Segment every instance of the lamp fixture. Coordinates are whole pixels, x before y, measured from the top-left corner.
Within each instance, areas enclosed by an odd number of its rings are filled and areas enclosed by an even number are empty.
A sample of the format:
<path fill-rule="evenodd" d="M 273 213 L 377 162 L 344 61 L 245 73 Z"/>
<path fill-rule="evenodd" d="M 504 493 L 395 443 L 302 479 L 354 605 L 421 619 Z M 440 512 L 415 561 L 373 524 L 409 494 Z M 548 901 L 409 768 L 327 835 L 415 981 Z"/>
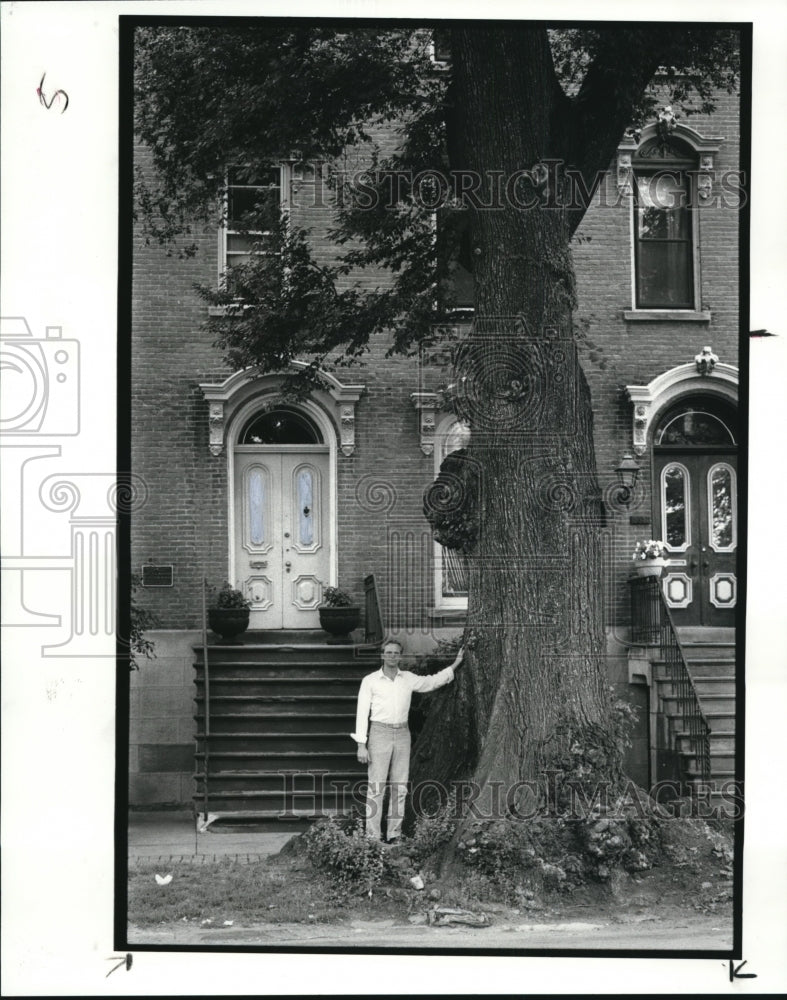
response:
<path fill-rule="evenodd" d="M 623 456 L 620 463 L 615 470 L 621 487 L 619 499 L 619 502 L 626 506 L 631 503 L 635 486 L 637 482 L 639 470 L 639 464 L 634 458 L 632 454 L 627 452 Z"/>

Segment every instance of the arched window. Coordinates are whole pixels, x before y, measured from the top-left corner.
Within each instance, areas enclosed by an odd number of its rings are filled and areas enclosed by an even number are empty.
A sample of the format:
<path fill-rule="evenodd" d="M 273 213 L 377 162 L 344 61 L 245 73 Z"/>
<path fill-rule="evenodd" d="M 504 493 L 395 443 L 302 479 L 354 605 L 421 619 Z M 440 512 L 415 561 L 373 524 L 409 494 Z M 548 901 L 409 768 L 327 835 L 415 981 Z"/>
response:
<path fill-rule="evenodd" d="M 708 448 L 718 447 L 733 448 L 737 445 L 737 414 L 733 407 L 721 400 L 694 398 L 673 405 L 662 417 L 656 427 L 653 442 L 655 447 L 684 447 Z"/>
<path fill-rule="evenodd" d="M 286 407 L 277 407 L 255 415 L 247 422 L 238 439 L 238 443 L 242 445 L 260 444 L 265 445 L 309 444 L 323 444 L 323 439 L 321 433 L 311 420 L 301 413 Z"/>

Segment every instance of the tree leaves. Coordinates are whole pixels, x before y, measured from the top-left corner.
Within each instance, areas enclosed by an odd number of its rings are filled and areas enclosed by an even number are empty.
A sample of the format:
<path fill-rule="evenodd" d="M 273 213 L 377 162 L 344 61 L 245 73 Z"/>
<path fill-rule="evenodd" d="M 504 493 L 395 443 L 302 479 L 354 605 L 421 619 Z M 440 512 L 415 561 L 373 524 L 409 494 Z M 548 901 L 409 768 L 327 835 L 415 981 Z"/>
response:
<path fill-rule="evenodd" d="M 452 131 L 461 126 L 462 109 L 454 108 L 450 73 L 436 71 L 429 57 L 430 31 L 425 27 L 367 27 L 267 18 L 252 23 L 138 28 L 135 38 L 135 129 L 152 154 L 156 178 L 136 174 L 135 197 L 145 236 L 190 257 L 197 249 L 189 231 L 194 219 L 219 218 L 226 166 L 293 162 L 331 163 L 336 219 L 330 234 L 335 256 L 315 258 L 307 230 L 281 228 L 277 247 L 235 269 L 226 289 L 201 289 L 208 302 L 230 308 L 210 321 L 220 347 L 232 366 L 282 367 L 290 358 L 307 354 L 315 364 L 351 363 L 365 352 L 373 334 L 390 330 L 392 351 L 405 354 L 449 317 L 453 306 L 451 274 L 458 260 L 469 273 L 477 251 L 469 243 L 468 204 L 456 199 L 449 183 L 443 199 L 428 200 L 428 177 L 451 176 Z M 543 155 L 561 158 L 587 177 L 606 166 L 625 126 L 641 124 L 652 113 L 658 95 L 647 85 L 660 65 L 674 104 L 689 111 L 711 109 L 714 89 L 734 86 L 738 63 L 738 36 L 734 30 L 668 24 L 549 30 L 553 77 L 532 84 L 555 105 Z M 501 95 L 490 103 L 490 114 L 511 115 L 509 103 Z M 522 34 L 547 32 L 542 26 L 522 26 Z M 572 212 L 574 229 L 585 209 Z M 462 54 L 454 52 L 454 73 Z"/>

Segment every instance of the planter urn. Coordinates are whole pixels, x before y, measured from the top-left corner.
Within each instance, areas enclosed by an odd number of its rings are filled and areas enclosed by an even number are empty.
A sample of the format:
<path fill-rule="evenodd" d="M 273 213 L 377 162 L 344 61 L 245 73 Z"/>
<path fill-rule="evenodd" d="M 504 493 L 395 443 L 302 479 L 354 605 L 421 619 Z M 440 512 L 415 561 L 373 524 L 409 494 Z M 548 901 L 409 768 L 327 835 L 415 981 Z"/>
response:
<path fill-rule="evenodd" d="M 246 631 L 249 625 L 250 615 L 248 608 L 209 608 L 208 613 L 208 620 L 211 630 L 222 637 L 228 644 L 240 644 L 239 635 Z"/>
<path fill-rule="evenodd" d="M 361 611 L 359 605 L 341 606 L 336 607 L 324 605 L 319 607 L 319 617 L 321 627 L 332 636 L 327 640 L 327 644 L 348 644 L 352 642 L 349 633 L 359 626 L 361 618 Z"/>

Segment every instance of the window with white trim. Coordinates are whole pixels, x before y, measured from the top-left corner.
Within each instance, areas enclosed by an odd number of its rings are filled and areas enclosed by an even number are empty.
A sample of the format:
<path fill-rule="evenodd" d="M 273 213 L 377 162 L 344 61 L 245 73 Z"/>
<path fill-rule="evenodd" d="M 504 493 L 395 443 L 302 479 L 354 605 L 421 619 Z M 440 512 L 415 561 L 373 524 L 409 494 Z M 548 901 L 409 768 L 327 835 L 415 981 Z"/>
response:
<path fill-rule="evenodd" d="M 710 547 L 716 552 L 733 552 L 737 546 L 737 495 L 736 472 L 727 462 L 716 463 L 707 473 L 708 522 L 710 526 Z"/>
<path fill-rule="evenodd" d="M 450 32 L 448 28 L 435 28 L 432 32 L 430 47 L 430 58 L 435 67 L 441 69 L 446 69 L 450 67 L 451 63 Z"/>
<path fill-rule="evenodd" d="M 687 550 L 691 542 L 691 517 L 689 472 L 683 464 L 675 462 L 664 467 L 661 474 L 661 504 L 662 516 L 661 537 L 670 550 L 680 552 Z"/>
<path fill-rule="evenodd" d="M 227 272 L 234 266 L 248 263 L 255 254 L 271 252 L 273 232 L 278 225 L 282 213 L 287 207 L 287 169 L 283 164 L 253 168 L 238 166 L 228 168 L 225 198 L 225 224 L 220 228 L 219 267 L 219 280 L 223 284 Z"/>
<path fill-rule="evenodd" d="M 435 570 L 435 606 L 439 609 L 467 609 L 468 585 L 467 558 L 460 550 L 446 548 L 435 541 L 434 546 Z M 435 437 L 435 477 L 439 474 L 441 466 L 446 457 L 454 452 L 467 447 L 469 442 L 470 432 L 469 426 L 453 417 L 449 417 L 438 427 Z"/>
<path fill-rule="evenodd" d="M 642 310 L 696 310 L 699 306 L 699 282 L 697 250 L 697 214 L 695 210 L 695 196 L 696 160 L 687 146 L 677 139 L 665 145 L 654 142 L 643 144 L 632 160 L 633 178 L 634 308 Z"/>

